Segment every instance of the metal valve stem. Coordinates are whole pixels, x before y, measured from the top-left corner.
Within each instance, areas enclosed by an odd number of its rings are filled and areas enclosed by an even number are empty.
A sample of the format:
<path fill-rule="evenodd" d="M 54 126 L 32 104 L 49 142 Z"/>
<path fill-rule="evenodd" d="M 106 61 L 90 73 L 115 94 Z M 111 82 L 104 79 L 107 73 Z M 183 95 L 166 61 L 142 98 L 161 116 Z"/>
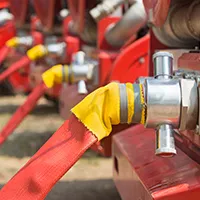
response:
<path fill-rule="evenodd" d="M 165 124 L 164 125 L 160 125 L 156 132 L 156 155 L 158 155 L 164 157 L 171 157 L 177 154 L 176 153 L 176 152 L 174 140 L 174 131 L 171 125 Z"/>
<path fill-rule="evenodd" d="M 78 52 L 74 55 L 74 56 L 73 60 L 75 64 L 80 65 L 79 67 L 83 67 L 81 66 L 84 65 L 85 61 L 85 53 L 81 51 L 80 51 Z M 87 88 L 86 83 L 84 80 L 80 80 L 79 82 L 78 80 L 78 93 L 81 94 L 87 94 L 88 92 Z"/>
<path fill-rule="evenodd" d="M 156 155 L 158 155 L 164 157 L 171 157 L 175 155 L 176 155 L 175 143 L 174 136 L 174 131 L 172 125 L 168 124 L 161 124 L 157 127 L 156 136 Z M 158 52 L 153 55 L 153 57 L 155 74 L 155 78 L 158 79 L 170 79 L 172 78 L 173 68 L 173 55 L 167 52 Z"/>

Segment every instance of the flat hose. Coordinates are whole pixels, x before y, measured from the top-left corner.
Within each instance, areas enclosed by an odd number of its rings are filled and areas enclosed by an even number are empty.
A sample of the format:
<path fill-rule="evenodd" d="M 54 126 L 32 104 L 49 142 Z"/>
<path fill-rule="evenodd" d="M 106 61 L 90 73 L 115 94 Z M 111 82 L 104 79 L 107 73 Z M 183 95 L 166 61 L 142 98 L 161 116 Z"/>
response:
<path fill-rule="evenodd" d="M 12 116 L 11 118 L 3 128 L 0 133 L 0 145 L 2 145 L 6 140 L 20 124 L 25 118 L 34 108 L 36 105 L 38 101 L 45 93 L 49 88 L 53 88 L 56 84 L 61 84 L 64 78 L 67 83 L 68 81 L 68 66 L 56 65 L 51 68 L 45 72 L 44 72 L 42 76 L 43 78 L 43 82 L 36 87 L 34 89 L 29 95 L 26 100 L 16 111 Z M 62 72 L 64 71 L 65 73 Z"/>
<path fill-rule="evenodd" d="M 27 67 L 31 62 L 31 61 L 27 56 L 23 56 L 20 60 L 14 63 L 7 69 L 0 74 L 0 83 L 2 82 L 7 78 L 20 69 L 24 67 Z"/>
<path fill-rule="evenodd" d="M 112 83 L 104 87 L 100 88 L 89 95 L 71 111 L 74 113 L 40 149 L 20 171 L 4 186 L 0 192 L 1 200 L 27 200 L 25 199 L 34 200 L 43 200 L 51 190 L 52 188 L 59 180 L 79 159 L 85 151 L 99 140 L 109 135 L 112 129 L 111 124 L 120 124 L 120 84 L 116 83 Z M 138 97 L 135 96 L 130 84 L 126 84 L 125 87 L 128 97 L 127 98 L 128 103 L 127 105 L 130 121 L 134 116 L 134 104 L 135 106 L 134 100 Z M 87 109 L 83 108 L 83 106 L 88 105 Z M 111 102 L 109 102 L 110 100 L 116 100 Z M 130 94 L 133 97 L 129 97 Z M 74 116 L 78 116 L 78 118 Z"/>
<path fill-rule="evenodd" d="M 11 48 L 5 45 L 6 46 L 3 46 L 0 50 L 0 66 L 6 58 L 9 53 L 11 49 Z"/>
<path fill-rule="evenodd" d="M 0 200 L 43 200 L 51 190 L 52 188 L 66 172 L 70 169 L 89 147 L 93 145 L 97 140 L 97 139 L 91 132 L 87 130 L 83 124 L 79 122 L 77 118 L 73 114 L 54 134 L 39 150 L 19 172 L 4 186 L 0 192 Z"/>
<path fill-rule="evenodd" d="M 19 47 L 20 41 L 18 37 L 14 37 L 10 39 L 5 43 L 5 44 L 0 50 L 0 64 L 2 64 L 2 63 L 6 58 L 8 54 L 12 48 L 16 48 L 18 45 Z"/>
<path fill-rule="evenodd" d="M 38 45 L 36 46 L 35 46 L 31 49 L 27 51 L 27 55 L 24 56 L 18 61 L 13 64 L 7 69 L 2 73 L 0 75 L 0 82 L 4 81 L 7 78 L 15 72 L 24 67 L 30 66 L 28 65 L 33 61 L 37 60 L 43 57 L 48 53 L 46 49 L 43 45 Z"/>
<path fill-rule="evenodd" d="M 17 110 L 12 116 L 5 127 L 4 127 L 0 133 L 0 145 L 2 145 L 8 137 L 14 130 L 14 129 L 18 127 L 18 126 L 23 120 L 33 109 L 37 103 L 41 96 L 43 96 L 43 95 L 47 89 L 46 85 L 43 82 L 36 87 L 28 97 L 23 105 L 20 106 Z"/>

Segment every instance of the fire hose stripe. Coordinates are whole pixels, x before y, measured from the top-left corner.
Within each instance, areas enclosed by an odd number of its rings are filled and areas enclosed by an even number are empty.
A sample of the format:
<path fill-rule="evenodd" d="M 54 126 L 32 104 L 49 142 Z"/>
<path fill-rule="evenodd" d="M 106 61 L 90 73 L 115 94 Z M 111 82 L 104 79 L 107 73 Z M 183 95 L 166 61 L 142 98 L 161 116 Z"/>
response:
<path fill-rule="evenodd" d="M 134 114 L 132 118 L 132 123 L 140 123 L 141 121 L 142 108 L 141 101 L 141 97 L 140 88 L 139 84 L 133 84 L 134 94 L 135 95 L 134 102 Z"/>
<path fill-rule="evenodd" d="M 119 84 L 120 94 L 120 122 L 123 123 L 127 123 L 128 121 L 128 102 L 126 89 L 126 85 L 124 84 Z"/>

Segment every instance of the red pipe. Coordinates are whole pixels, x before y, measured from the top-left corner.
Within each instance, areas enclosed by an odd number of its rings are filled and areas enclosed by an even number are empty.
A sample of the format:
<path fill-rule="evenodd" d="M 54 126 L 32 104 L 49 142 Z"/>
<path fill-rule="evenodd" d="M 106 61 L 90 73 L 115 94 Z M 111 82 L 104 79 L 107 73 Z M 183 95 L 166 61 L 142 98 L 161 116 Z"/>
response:
<path fill-rule="evenodd" d="M 90 146 L 97 142 L 97 138 L 80 122 L 73 114 L 56 132 L 40 149 L 20 171 L 3 187 L 0 193 L 1 200 L 43 200 L 51 190 L 56 183 L 76 162 Z"/>
<path fill-rule="evenodd" d="M 6 46 L 3 46 L 0 50 L 0 66 L 2 63 L 6 58 L 11 49 L 11 48 L 5 45 Z"/>
<path fill-rule="evenodd" d="M 13 64 L 6 70 L 2 73 L 0 75 L 0 82 L 4 81 L 4 80 L 18 70 L 29 65 L 32 61 L 27 57 L 29 56 L 23 56 L 21 59 Z"/>
<path fill-rule="evenodd" d="M 4 127 L 0 133 L 0 145 L 3 144 L 8 137 L 14 130 L 23 120 L 33 109 L 37 103 L 41 96 L 43 96 L 43 95 L 47 89 L 47 88 L 44 83 L 42 83 L 36 87 L 28 97 L 23 105 L 18 108 L 17 110 L 8 122 Z"/>

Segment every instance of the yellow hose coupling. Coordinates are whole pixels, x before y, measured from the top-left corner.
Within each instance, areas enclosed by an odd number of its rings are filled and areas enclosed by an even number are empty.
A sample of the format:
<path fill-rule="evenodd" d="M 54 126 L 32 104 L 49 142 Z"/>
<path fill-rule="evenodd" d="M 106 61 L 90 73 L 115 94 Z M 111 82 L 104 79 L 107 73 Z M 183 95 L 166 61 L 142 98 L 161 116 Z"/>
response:
<path fill-rule="evenodd" d="M 48 53 L 48 52 L 45 46 L 40 44 L 41 45 L 37 45 L 32 48 L 31 49 L 27 51 L 27 56 L 28 56 L 30 60 L 34 61 L 39 59 L 47 55 Z"/>
<path fill-rule="evenodd" d="M 69 65 L 63 65 L 59 64 L 61 65 L 56 65 L 52 67 L 48 70 L 43 73 L 42 76 L 43 81 L 48 88 L 50 88 L 54 87 L 55 84 L 61 84 L 63 82 L 69 82 L 70 79 L 69 74 L 70 74 L 69 71 L 70 70 L 68 66 Z"/>
<path fill-rule="evenodd" d="M 18 46 L 20 42 L 19 37 L 14 37 L 10 39 L 6 42 L 6 46 L 7 46 L 11 48 L 17 47 Z"/>
<path fill-rule="evenodd" d="M 71 110 L 82 123 L 100 140 L 107 136 L 111 133 L 112 129 L 112 125 L 116 125 L 122 123 L 140 123 L 145 124 L 145 105 L 143 93 L 142 89 L 142 85 L 138 84 L 133 84 L 129 83 L 125 84 L 121 84 L 113 82 L 105 86 L 98 89 L 90 94 L 82 101 Z"/>

